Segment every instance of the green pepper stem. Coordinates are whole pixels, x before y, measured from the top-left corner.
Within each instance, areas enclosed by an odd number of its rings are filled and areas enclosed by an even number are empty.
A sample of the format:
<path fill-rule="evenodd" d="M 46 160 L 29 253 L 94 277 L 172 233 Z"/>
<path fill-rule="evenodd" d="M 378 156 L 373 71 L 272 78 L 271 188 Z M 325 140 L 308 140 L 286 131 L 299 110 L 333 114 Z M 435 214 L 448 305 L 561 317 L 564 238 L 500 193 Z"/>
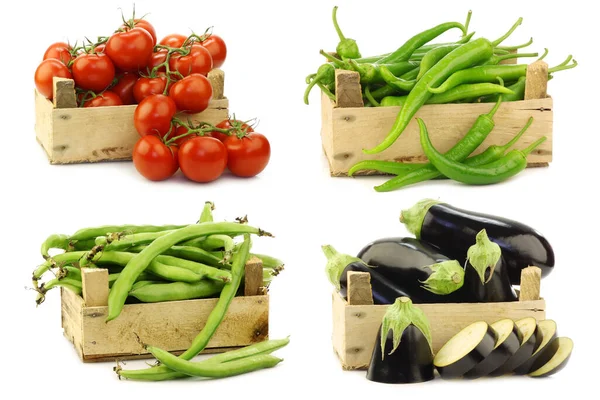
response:
<path fill-rule="evenodd" d="M 428 342 L 432 353 L 432 340 L 430 324 L 426 316 L 422 310 L 414 306 L 411 300 L 407 297 L 401 297 L 395 300 L 393 305 L 389 306 L 383 318 L 381 326 L 380 344 L 383 359 L 385 356 L 385 345 L 388 333 L 391 329 L 393 340 L 393 347 L 389 354 L 392 354 L 399 346 L 403 332 L 408 326 L 412 325 L 422 332 Z"/>
<path fill-rule="evenodd" d="M 469 10 L 467 16 L 466 21 L 464 25 L 464 28 L 465 30 L 462 36 L 462 38 L 464 38 L 468 35 L 468 31 L 472 15 L 472 10 Z"/>
<path fill-rule="evenodd" d="M 339 292 L 340 288 L 340 280 L 345 267 L 354 262 L 365 263 L 359 258 L 337 252 L 331 245 L 323 245 L 322 250 L 326 257 L 327 257 L 326 274 L 330 282 Z"/>
<path fill-rule="evenodd" d="M 457 260 L 451 260 L 434 264 L 427 267 L 432 270 L 432 273 L 427 280 L 420 282 L 423 284 L 422 288 L 438 295 L 447 295 L 454 292 L 462 287 L 464 282 L 464 270 Z"/>
<path fill-rule="evenodd" d="M 509 51 L 513 51 L 524 48 L 530 46 L 533 42 L 533 37 L 531 37 L 528 42 L 519 45 L 511 46 L 503 46 L 497 47 L 500 49 Z"/>
<path fill-rule="evenodd" d="M 535 53 L 513 53 L 502 55 L 496 56 L 496 59 L 498 62 L 510 59 L 520 58 L 531 57 L 536 57 L 539 55 L 536 51 Z"/>
<path fill-rule="evenodd" d="M 336 98 L 334 94 L 327 88 L 319 82 L 318 81 L 317 85 L 322 91 L 325 95 L 327 95 L 334 103 L 336 100 Z"/>
<path fill-rule="evenodd" d="M 441 203 L 441 201 L 430 199 L 425 199 L 418 202 L 412 207 L 408 209 L 401 211 L 400 222 L 404 224 L 409 232 L 415 235 L 416 239 L 420 239 L 421 233 L 421 228 L 425 217 L 430 208 L 435 205 Z"/>
<path fill-rule="evenodd" d="M 346 38 L 343 34 L 339 26 L 337 19 L 337 12 L 338 6 L 334 6 L 332 13 L 332 18 L 334 26 L 340 40 L 341 41 L 346 40 Z"/>
<path fill-rule="evenodd" d="M 376 107 L 380 107 L 381 105 L 372 95 L 370 89 L 368 85 L 365 88 L 364 92 L 365 96 L 370 103 L 374 106 Z"/>
<path fill-rule="evenodd" d="M 521 16 L 512 27 L 502 36 L 496 40 L 492 42 L 491 42 L 493 47 L 496 47 L 509 37 L 522 23 L 523 19 Z"/>
<path fill-rule="evenodd" d="M 329 61 L 334 64 L 337 68 L 342 68 L 345 66 L 343 61 L 337 58 L 332 55 L 327 53 L 323 50 L 322 49 L 318 52 L 323 56 Z"/>
<path fill-rule="evenodd" d="M 501 254 L 500 246 L 489 239 L 485 228 L 476 235 L 476 243 L 469 248 L 467 252 L 468 269 L 469 265 L 475 269 L 481 280 L 482 284 L 487 283 L 491 279 L 497 264 L 500 260 Z M 486 273 L 489 268 L 489 276 L 486 280 Z"/>
<path fill-rule="evenodd" d="M 548 48 L 544 48 L 544 53 L 539 57 L 537 61 L 543 60 L 548 54 L 549 52 Z"/>
<path fill-rule="evenodd" d="M 547 140 L 547 137 L 545 136 L 532 143 L 530 146 L 525 149 L 521 151 L 525 156 L 529 155 L 529 154 L 544 142 Z"/>
<path fill-rule="evenodd" d="M 528 129 L 531 125 L 534 119 L 533 117 L 530 117 L 528 121 L 518 134 L 513 137 L 510 141 L 505 144 L 501 146 L 499 146 L 499 150 L 500 148 L 503 154 L 504 153 L 509 149 L 516 144 L 516 143 L 523 135 Z"/>
<path fill-rule="evenodd" d="M 555 67 L 550 68 L 548 71 L 549 74 L 552 73 L 564 70 L 566 70 L 574 68 L 578 65 L 577 61 L 573 59 L 573 63 L 569 65 L 568 62 L 571 61 L 572 57 L 570 55 L 566 62 L 564 62 Z"/>
<path fill-rule="evenodd" d="M 494 117 L 502 102 L 502 96 L 499 96 L 499 97 L 494 107 L 490 111 L 487 115 L 489 118 L 493 118 Z"/>

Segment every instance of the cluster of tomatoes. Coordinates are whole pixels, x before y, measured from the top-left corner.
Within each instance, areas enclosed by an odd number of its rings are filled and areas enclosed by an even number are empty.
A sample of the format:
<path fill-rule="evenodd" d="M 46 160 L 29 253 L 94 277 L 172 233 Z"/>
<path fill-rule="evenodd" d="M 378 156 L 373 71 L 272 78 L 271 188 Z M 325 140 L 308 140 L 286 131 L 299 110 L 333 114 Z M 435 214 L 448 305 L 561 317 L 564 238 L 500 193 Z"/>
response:
<path fill-rule="evenodd" d="M 179 117 L 180 113 L 194 114 L 205 111 L 212 97 L 212 87 L 207 77 L 208 73 L 224 63 L 227 53 L 226 43 L 220 37 L 208 32 L 202 35 L 171 34 L 158 41 L 154 27 L 148 21 L 133 17 L 122 24 L 111 36 L 98 38 L 97 42 L 74 47 L 62 42 L 51 44 L 35 73 L 35 83 L 39 92 L 50 100 L 53 96 L 53 77 L 74 79 L 78 102 L 81 107 L 94 107 L 138 104 L 134 113 L 134 126 L 141 137 L 134 147 L 132 158 L 136 168 L 145 178 L 156 181 L 168 179 L 180 169 L 187 178 L 199 182 L 214 181 L 228 168 L 233 175 L 245 177 L 255 176 L 265 168 L 270 158 L 270 146 L 268 140 L 243 121 L 227 120 L 215 126 L 205 123 L 192 124 Z"/>

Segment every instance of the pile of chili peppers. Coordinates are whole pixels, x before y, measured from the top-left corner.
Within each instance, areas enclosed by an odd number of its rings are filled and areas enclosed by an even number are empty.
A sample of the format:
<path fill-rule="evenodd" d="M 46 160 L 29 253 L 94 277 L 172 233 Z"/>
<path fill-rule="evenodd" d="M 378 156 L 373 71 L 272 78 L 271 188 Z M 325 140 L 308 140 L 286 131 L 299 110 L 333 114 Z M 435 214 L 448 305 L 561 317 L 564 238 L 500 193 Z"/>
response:
<path fill-rule="evenodd" d="M 377 56 L 362 58 L 355 40 L 347 38 L 342 34 L 337 22 L 337 6 L 333 11 L 333 21 L 340 40 L 335 54 L 319 52 L 329 61 L 305 79 L 308 85 L 303 98 L 308 105 L 308 96 L 314 85 L 335 102 L 335 69 L 353 70 L 359 73 L 365 105 L 370 107 L 387 106 L 401 106 L 400 111 L 391 130 L 383 141 L 373 148 L 362 150 L 367 154 L 380 153 L 392 145 L 406 128 L 419 109 L 426 104 L 497 102 L 491 113 L 481 116 L 464 138 L 445 154 L 440 154 L 431 145 L 425 123 L 419 120 L 422 147 L 431 163 L 425 164 L 413 164 L 379 161 L 364 161 L 357 164 L 349 171 L 349 176 L 360 170 L 375 170 L 397 176 L 374 189 L 378 191 L 389 191 L 437 177 L 445 177 L 469 184 L 489 184 L 498 182 L 513 176 L 526 167 L 526 156 L 544 141 L 545 137 L 534 143 L 527 150 L 506 152 L 522 135 L 531 122 L 512 140 L 504 146 L 493 146 L 480 155 L 467 158 L 483 141 L 493 128 L 493 116 L 501 102 L 523 100 L 526 86 L 527 64 L 500 64 L 501 61 L 523 57 L 538 57 L 539 53 L 517 53 L 521 49 L 531 45 L 533 40 L 514 46 L 500 46 L 522 22 L 521 18 L 501 37 L 493 41 L 483 38 L 473 39 L 474 33 L 468 33 L 471 16 L 470 10 L 464 24 L 457 22 L 446 22 L 413 36 L 394 52 Z M 432 40 L 452 29 L 459 29 L 462 33 L 461 39 L 453 43 L 429 44 Z M 553 73 L 576 67 L 578 63 L 569 56 L 563 63 L 548 69 L 549 80 Z M 547 48 L 538 59 L 543 59 L 548 53 Z"/>

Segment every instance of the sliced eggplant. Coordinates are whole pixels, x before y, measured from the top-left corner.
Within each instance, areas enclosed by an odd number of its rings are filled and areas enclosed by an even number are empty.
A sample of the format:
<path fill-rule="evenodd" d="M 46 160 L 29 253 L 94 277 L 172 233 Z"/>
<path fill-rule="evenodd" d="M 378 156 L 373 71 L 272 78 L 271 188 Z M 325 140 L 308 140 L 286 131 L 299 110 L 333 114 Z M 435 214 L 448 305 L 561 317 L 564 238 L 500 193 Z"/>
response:
<path fill-rule="evenodd" d="M 560 337 L 555 339 L 551 342 L 550 346 L 556 349 L 552 358 L 546 363 L 539 368 L 527 374 L 532 377 L 546 377 L 555 374 L 564 368 L 567 364 L 570 358 L 574 345 L 572 340 L 567 337 Z"/>
<path fill-rule="evenodd" d="M 527 317 L 514 322 L 520 333 L 521 339 L 521 344 L 519 348 L 512 357 L 511 357 L 500 367 L 489 374 L 491 376 L 499 376 L 513 372 L 518 367 L 528 360 L 531 357 L 541 340 L 541 334 L 538 333 L 537 321 L 532 317 Z"/>
<path fill-rule="evenodd" d="M 555 262 L 554 252 L 547 239 L 534 229 L 524 224 L 505 218 L 459 209 L 435 200 L 426 199 L 419 202 L 411 208 L 403 211 L 400 219 L 417 238 L 437 246 L 447 256 L 452 259 L 457 259 L 461 264 L 465 261 L 468 248 L 475 240 L 476 234 L 483 229 L 486 229 L 490 239 L 501 247 L 508 274 L 513 285 L 519 285 L 521 270 L 529 266 L 537 266 L 541 268 L 543 276 L 547 276 L 553 269 Z"/>
<path fill-rule="evenodd" d="M 427 303 L 458 302 L 458 297 L 449 295 L 455 293 L 463 284 L 464 270 L 458 262 L 450 259 L 442 254 L 433 246 L 413 238 L 388 238 L 375 241 L 366 246 L 358 253 L 358 257 L 384 277 L 391 281 L 408 295 L 414 303 Z"/>
<path fill-rule="evenodd" d="M 398 299 L 386 310 L 375 344 L 367 374 L 369 380 L 382 383 L 414 383 L 428 381 L 434 379 L 434 373 L 431 334 L 429 323 L 423 312 L 414 306 L 409 298 L 403 297 Z"/>
<path fill-rule="evenodd" d="M 485 321 L 478 321 L 466 327 L 454 336 L 439 350 L 434 359 L 434 365 L 438 371 L 441 377 L 446 379 L 460 377 L 472 369 L 486 358 L 494 349 L 496 342 L 495 332 Z"/>
<path fill-rule="evenodd" d="M 475 244 L 470 247 L 467 252 L 467 260 L 465 268 L 465 273 L 464 284 L 458 293 L 462 301 L 471 303 L 486 302 L 504 302 L 517 301 L 518 298 L 511 284 L 505 265 L 500 246 L 489 239 L 486 230 L 482 229 L 476 236 Z"/>
<path fill-rule="evenodd" d="M 550 345 L 557 336 L 557 326 L 554 320 L 545 320 L 538 322 L 538 333 L 541 334 L 542 340 L 533 354 L 529 359 L 514 370 L 515 373 L 523 375 L 538 369 L 549 361 L 557 350 L 557 348 Z"/>
<path fill-rule="evenodd" d="M 482 361 L 465 374 L 464 377 L 474 379 L 481 377 L 486 376 L 491 372 L 503 365 L 507 360 L 515 354 L 520 347 L 521 343 L 520 333 L 513 320 L 509 319 L 502 319 L 490 325 L 496 335 L 496 343 L 494 348 L 490 354 Z"/>

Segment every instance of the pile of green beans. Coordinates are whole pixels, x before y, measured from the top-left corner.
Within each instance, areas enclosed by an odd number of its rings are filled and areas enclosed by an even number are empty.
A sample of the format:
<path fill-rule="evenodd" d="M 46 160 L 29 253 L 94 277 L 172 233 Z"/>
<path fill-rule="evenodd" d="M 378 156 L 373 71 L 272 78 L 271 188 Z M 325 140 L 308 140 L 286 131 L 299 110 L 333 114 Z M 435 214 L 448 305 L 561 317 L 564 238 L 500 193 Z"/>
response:
<path fill-rule="evenodd" d="M 226 284 L 232 280 L 232 257 L 241 246 L 234 241 L 245 233 L 269 236 L 266 232 L 245 224 L 225 222 L 214 222 L 212 212 L 214 205 L 208 201 L 203 208 L 202 214 L 197 224 L 187 225 L 112 225 L 81 229 L 72 235 L 54 234 L 49 236 L 41 246 L 41 253 L 44 260 L 33 272 L 33 284 L 37 294 L 36 304 L 42 304 L 49 290 L 60 286 L 81 295 L 82 288 L 80 267 L 99 267 L 108 269 L 112 316 L 116 318 L 124 302 L 159 302 L 205 298 L 218 296 Z M 267 255 L 256 255 L 263 263 L 263 286 L 268 288 L 271 282 L 283 269 L 283 261 Z M 184 234 L 183 240 L 175 236 Z M 50 256 L 51 251 L 58 253 Z M 44 281 L 45 276 L 51 277 Z"/>

